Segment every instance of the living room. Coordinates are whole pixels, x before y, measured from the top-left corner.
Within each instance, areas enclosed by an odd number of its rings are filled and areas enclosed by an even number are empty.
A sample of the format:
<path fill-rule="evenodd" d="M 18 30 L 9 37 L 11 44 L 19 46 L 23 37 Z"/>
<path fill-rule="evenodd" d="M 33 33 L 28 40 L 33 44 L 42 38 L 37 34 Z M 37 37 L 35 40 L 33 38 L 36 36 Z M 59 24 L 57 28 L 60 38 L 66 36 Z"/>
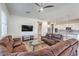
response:
<path fill-rule="evenodd" d="M 0 22 L 0 47 L 1 45 L 0 49 L 1 51 L 0 55 L 5 56 L 78 56 L 79 52 L 78 54 L 78 48 L 79 32 L 79 16 L 78 12 L 79 8 L 79 4 L 77 3 L 71 3 L 73 4 L 68 3 L 64 4 L 66 3 L 0 3 L 0 17 L 1 15 Z"/>

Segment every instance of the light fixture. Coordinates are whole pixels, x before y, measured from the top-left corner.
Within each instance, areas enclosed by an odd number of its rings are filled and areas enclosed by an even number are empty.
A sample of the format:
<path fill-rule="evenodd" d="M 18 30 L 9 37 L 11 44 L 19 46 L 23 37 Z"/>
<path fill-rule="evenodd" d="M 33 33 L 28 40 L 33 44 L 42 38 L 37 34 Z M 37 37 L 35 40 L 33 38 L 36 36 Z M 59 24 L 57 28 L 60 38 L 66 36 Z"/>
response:
<path fill-rule="evenodd" d="M 45 10 L 41 7 L 40 10 L 41 11 Z"/>
<path fill-rule="evenodd" d="M 48 25 L 48 29 L 50 27 L 49 23 Z"/>

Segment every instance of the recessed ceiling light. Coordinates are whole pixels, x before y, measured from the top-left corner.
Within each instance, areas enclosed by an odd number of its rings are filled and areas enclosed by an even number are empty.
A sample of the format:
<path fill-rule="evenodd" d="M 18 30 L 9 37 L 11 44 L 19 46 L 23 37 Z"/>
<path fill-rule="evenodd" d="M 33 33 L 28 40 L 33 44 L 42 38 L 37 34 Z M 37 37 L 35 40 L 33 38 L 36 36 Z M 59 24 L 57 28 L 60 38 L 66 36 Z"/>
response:
<path fill-rule="evenodd" d="M 26 11 L 27 14 L 31 13 L 29 12 L 31 11 Z"/>

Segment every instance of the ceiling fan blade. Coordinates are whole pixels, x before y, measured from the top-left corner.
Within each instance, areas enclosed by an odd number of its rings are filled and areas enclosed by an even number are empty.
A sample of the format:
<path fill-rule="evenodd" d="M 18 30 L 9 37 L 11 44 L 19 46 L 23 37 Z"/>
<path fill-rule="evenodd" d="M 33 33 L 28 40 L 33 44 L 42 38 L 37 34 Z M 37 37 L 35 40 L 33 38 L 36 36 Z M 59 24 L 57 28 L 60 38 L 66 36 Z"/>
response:
<path fill-rule="evenodd" d="M 41 6 L 37 3 L 34 4 L 40 7 Z"/>
<path fill-rule="evenodd" d="M 44 7 L 42 8 L 48 8 L 55 7 L 53 5 L 49 5 Z"/>

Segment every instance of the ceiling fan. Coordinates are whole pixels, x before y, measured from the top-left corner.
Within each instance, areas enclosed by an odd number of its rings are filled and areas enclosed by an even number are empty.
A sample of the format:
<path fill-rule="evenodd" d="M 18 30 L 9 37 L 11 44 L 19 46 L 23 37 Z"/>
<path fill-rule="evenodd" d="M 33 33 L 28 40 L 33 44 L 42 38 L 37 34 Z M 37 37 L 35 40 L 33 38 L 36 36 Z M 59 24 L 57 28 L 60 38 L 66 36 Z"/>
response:
<path fill-rule="evenodd" d="M 42 12 L 44 9 L 54 7 L 54 5 L 51 5 L 43 6 L 43 3 L 39 4 L 40 3 L 35 3 L 35 5 L 36 5 L 40 8 L 38 12 Z"/>

